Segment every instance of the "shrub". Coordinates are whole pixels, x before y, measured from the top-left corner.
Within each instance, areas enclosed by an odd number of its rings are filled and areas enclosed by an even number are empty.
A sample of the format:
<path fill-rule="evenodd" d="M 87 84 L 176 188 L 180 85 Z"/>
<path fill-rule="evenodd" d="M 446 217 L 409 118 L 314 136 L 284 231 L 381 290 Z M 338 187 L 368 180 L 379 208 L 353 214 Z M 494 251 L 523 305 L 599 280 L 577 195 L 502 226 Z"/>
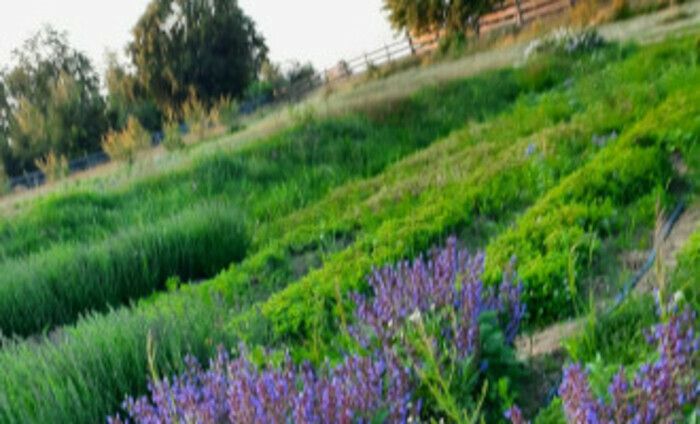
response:
<path fill-rule="evenodd" d="M 150 135 L 141 125 L 137 119 L 133 117 L 129 117 L 126 127 L 120 132 L 111 131 L 105 135 L 102 145 L 103 149 L 112 160 L 120 161 L 124 161 L 131 165 L 134 161 L 138 152 L 146 149 L 151 146 L 151 139 Z"/>
<path fill-rule="evenodd" d="M 226 131 L 233 131 L 238 128 L 239 122 L 240 107 L 237 101 L 229 97 L 222 97 L 211 109 L 209 113 L 211 122 L 216 126 L 223 126 Z"/>
<path fill-rule="evenodd" d="M 199 99 L 195 91 L 191 91 L 189 96 L 182 106 L 182 116 L 190 134 L 191 134 L 195 141 L 201 141 L 205 136 L 209 128 L 211 122 L 209 112 L 204 104 Z"/>
<path fill-rule="evenodd" d="M 10 191 L 10 183 L 9 178 L 5 170 L 4 166 L 0 161 L 0 195 L 4 195 Z"/>
<path fill-rule="evenodd" d="M 164 136 L 163 140 L 163 144 L 166 149 L 170 151 L 181 149 L 185 146 L 184 139 L 182 133 L 180 124 L 176 121 L 171 121 L 163 125 Z"/>
<path fill-rule="evenodd" d="M 35 165 L 42 171 L 49 182 L 54 182 L 62 179 L 68 176 L 70 170 L 69 167 L 68 160 L 65 155 L 57 155 L 52 151 L 42 159 L 35 160 Z"/>

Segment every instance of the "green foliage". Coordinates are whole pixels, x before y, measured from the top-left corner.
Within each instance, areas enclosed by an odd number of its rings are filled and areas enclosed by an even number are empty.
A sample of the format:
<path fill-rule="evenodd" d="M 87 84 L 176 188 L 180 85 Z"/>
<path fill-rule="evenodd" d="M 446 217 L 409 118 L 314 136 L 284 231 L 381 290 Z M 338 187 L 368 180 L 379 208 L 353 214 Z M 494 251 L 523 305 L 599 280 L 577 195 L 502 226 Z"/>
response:
<path fill-rule="evenodd" d="M 420 2 L 412 0 L 384 0 L 384 8 L 389 14 L 389 20 L 393 28 L 399 31 L 407 31 L 413 33 L 427 33 L 438 30 L 444 30 L 455 33 L 463 32 L 472 27 L 478 34 L 478 17 L 492 10 L 498 2 L 490 0 L 478 0 L 474 1 L 462 0 L 456 0 L 448 2 L 434 1 L 428 1 Z"/>
<path fill-rule="evenodd" d="M 49 182 L 54 182 L 63 179 L 68 175 L 70 170 L 69 167 L 68 160 L 64 155 L 58 156 L 52 151 L 45 157 L 41 159 L 36 159 L 35 162 L 36 167 L 42 171 Z"/>
<path fill-rule="evenodd" d="M 12 68 L 4 76 L 0 91 L 0 115 L 3 121 L 0 125 L 0 131 L 6 134 L 5 144 L 12 139 L 10 146 L 12 161 L 6 163 L 9 173 L 16 174 L 33 168 L 35 161 L 53 152 L 57 155 L 69 156 L 95 151 L 106 126 L 104 115 L 105 104 L 99 92 L 99 80 L 88 58 L 70 47 L 66 35 L 47 26 L 27 40 L 21 48 L 14 51 Z"/>
<path fill-rule="evenodd" d="M 1 160 L 0 162 L 0 195 L 6 194 L 10 189 L 9 177 L 6 173 L 4 165 Z"/>
<path fill-rule="evenodd" d="M 191 165 L 114 190 L 68 193 L 37 204 L 11 222 L 0 224 L 0 245 L 7 256 L 22 256 L 29 252 L 77 239 L 98 243 L 112 233 L 127 231 L 133 222 L 151 222 L 194 202 L 223 198 L 243 211 L 251 238 L 246 258 L 209 281 L 152 296 L 125 308 L 81 320 L 49 338 L 8 344 L 0 356 L 0 422 L 48 421 L 89 422 L 113 412 L 126 393 L 144 393 L 147 373 L 146 337 L 150 329 L 156 333 L 159 356 L 154 363 L 164 372 L 182 367 L 182 356 L 190 350 L 203 360 L 220 341 L 230 347 L 240 339 L 269 348 L 286 341 L 300 359 L 335 357 L 346 291 L 367 289 L 362 282 L 373 266 L 413 256 L 452 232 L 475 236 L 467 242 L 474 248 L 486 246 L 506 262 L 513 251 L 524 252 L 518 272 L 536 277 L 526 281 L 535 313 L 542 304 L 551 319 L 561 305 L 547 305 L 552 287 L 568 293 L 564 279 L 569 274 L 583 284 L 592 252 L 595 267 L 603 243 L 615 245 L 627 228 L 623 218 L 658 192 L 673 177 L 667 154 L 671 139 L 685 155 L 698 132 L 695 87 L 699 77 L 695 63 L 689 59 L 687 39 L 634 50 L 611 47 L 591 55 L 561 60 L 562 71 L 538 84 L 527 84 L 523 69 L 499 71 L 422 92 L 409 100 L 338 118 L 317 119 L 240 151 L 221 150 L 195 159 Z M 485 399 L 514 398 L 507 388 L 502 375 L 488 378 L 495 390 Z M 61 231 L 41 233 L 45 222 L 54 222 Z M 518 244 L 501 251 L 495 249 L 508 238 Z M 573 264 L 569 260 L 573 245 L 582 247 Z M 647 228 L 650 223 L 640 217 L 637 226 Z M 541 225 L 534 214 L 543 214 Z"/>
<path fill-rule="evenodd" d="M 583 363 L 593 362 L 599 358 L 606 363 L 629 366 L 635 364 L 648 353 L 654 352 L 645 341 L 644 332 L 653 326 L 657 321 L 656 313 L 653 299 L 649 296 L 634 296 L 627 300 L 621 307 L 610 314 L 602 315 L 588 321 L 583 332 L 565 343 L 566 350 L 573 361 Z"/>
<path fill-rule="evenodd" d="M 106 104 L 106 115 L 111 128 L 115 130 L 121 130 L 127 126 L 129 117 L 133 116 L 140 122 L 142 126 L 150 132 L 155 132 L 161 129 L 162 113 L 154 101 L 149 96 L 145 88 L 135 75 L 127 70 L 118 60 L 115 52 L 107 52 L 107 69 L 105 73 L 105 84 L 107 89 Z"/>
<path fill-rule="evenodd" d="M 244 258 L 249 241 L 240 214 L 221 204 L 207 207 L 199 207 L 150 225 L 139 225 L 123 233 L 118 233 L 100 243 L 79 244 L 59 246 L 25 258 L 0 264 L 0 332 L 6 335 L 26 336 L 61 325 L 74 322 L 80 315 L 90 311 L 103 311 L 110 307 L 123 305 L 163 288 L 167 278 L 176 275 L 187 280 L 209 278 L 232 262 Z"/>
<path fill-rule="evenodd" d="M 556 398 L 545 408 L 541 410 L 535 418 L 533 422 L 536 424 L 565 424 L 567 423 L 561 399 Z"/>
<path fill-rule="evenodd" d="M 151 146 L 151 136 L 141 125 L 137 119 L 133 117 L 129 117 L 126 127 L 120 132 L 110 131 L 105 135 L 102 144 L 102 148 L 112 160 L 127 162 L 130 166 L 135 161 L 137 154 Z"/>
<path fill-rule="evenodd" d="M 155 99 L 163 110 L 178 109 L 193 89 L 208 107 L 223 96 L 240 97 L 248 85 L 254 80 L 267 53 L 267 48 L 263 38 L 257 31 L 254 23 L 241 9 L 236 1 L 216 0 L 208 2 L 196 0 L 152 0 L 133 30 L 134 39 L 128 49 L 138 80 Z"/>
<path fill-rule="evenodd" d="M 164 132 L 163 144 L 167 150 L 172 151 L 181 149 L 185 147 L 184 139 L 181 131 L 180 124 L 176 121 L 172 121 L 163 125 L 163 134 Z"/>
<path fill-rule="evenodd" d="M 547 323 L 570 314 L 572 301 L 565 286 L 570 251 L 592 244 L 592 253 L 598 253 L 600 240 L 620 234 L 627 217 L 626 207 L 633 211 L 644 198 L 656 197 L 656 186 L 667 184 L 673 176 L 669 158 L 664 152 L 663 128 L 679 128 L 694 120 L 698 110 L 696 93 L 678 92 L 649 113 L 615 143 L 602 150 L 595 159 L 565 179 L 548 193 L 519 220 L 516 226 L 492 241 L 487 249 L 492 282 L 499 279 L 498 267 L 502 266 L 514 256 L 518 258 L 519 264 L 518 270 L 528 287 L 526 298 L 533 302 L 537 300 L 538 308 L 530 308 L 531 318 L 535 323 Z M 587 255 L 580 254 L 577 269 L 585 268 Z"/>

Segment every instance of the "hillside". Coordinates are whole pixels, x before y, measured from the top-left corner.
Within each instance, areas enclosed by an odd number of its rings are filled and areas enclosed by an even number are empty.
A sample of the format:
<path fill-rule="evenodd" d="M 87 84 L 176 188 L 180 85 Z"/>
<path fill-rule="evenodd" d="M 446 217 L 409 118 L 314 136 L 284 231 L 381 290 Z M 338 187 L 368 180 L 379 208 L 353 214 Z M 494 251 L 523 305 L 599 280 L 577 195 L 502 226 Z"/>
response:
<path fill-rule="evenodd" d="M 454 62 L 398 75 L 331 96 L 323 111 L 300 113 L 280 124 L 260 123 L 245 134 L 216 140 L 172 157 L 157 152 L 136 167 L 136 175 L 110 173 L 35 197 L 29 196 L 0 220 L 0 335 L 0 422 L 96 422 L 121 412 L 124 398 L 148 394 L 150 377 L 178 375 L 190 367 L 188 353 L 207 365 L 221 346 L 238 354 L 242 342 L 257 365 L 296 362 L 328 367 L 346 363 L 346 354 L 371 357 L 371 348 L 353 342 L 355 308 L 374 295 L 381 299 L 383 278 L 399 287 L 448 274 L 453 280 L 470 271 L 481 287 L 511 287 L 501 282 L 523 281 L 516 298 L 526 306 L 516 325 L 500 332 L 489 320 L 476 327 L 485 343 L 474 351 L 491 361 L 491 365 L 457 370 L 475 377 L 440 388 L 441 370 L 454 364 L 416 367 L 416 387 L 411 396 L 426 398 L 421 417 L 462 421 L 462 410 L 480 411 L 487 422 L 502 420 L 504 410 L 517 403 L 534 422 L 561 422 L 574 406 L 533 387 L 544 384 L 541 367 L 555 369 L 545 379 L 557 380 L 565 363 L 591 364 L 593 391 L 602 393 L 620 365 L 632 370 L 655 358 L 643 332 L 657 321 L 651 290 L 632 294 L 611 314 L 598 308 L 614 299 L 634 271 L 624 262 L 630 252 L 651 249 L 659 211 L 672 211 L 679 201 L 693 206 L 700 189 L 700 40 L 695 18 L 647 33 L 644 42 L 622 41 L 614 34 L 621 26 L 600 29 L 607 41 L 591 38 L 570 48 L 556 39 L 525 59 L 522 44 L 469 58 L 475 65 Z M 694 234 L 679 247 L 674 272 L 654 274 L 662 293 L 675 293 L 697 312 L 700 227 L 688 221 L 683 232 Z M 519 327 L 521 338 L 576 317 L 588 323 L 554 355 L 517 363 L 511 343 Z M 456 247 L 485 254 L 457 271 L 462 255 Z M 695 381 L 699 365 L 697 348 L 688 355 Z M 393 409 L 373 417 L 379 421 L 394 421 Z M 439 331 L 440 316 L 419 329 Z M 419 320 L 435 312 L 435 305 L 416 311 Z M 497 322 L 510 306 L 500 297 Z M 447 245 L 446 254 L 428 253 L 432 247 Z M 413 322 L 413 309 L 401 312 L 402 319 Z M 395 96 L 391 87 L 415 86 Z M 424 345 L 409 345 L 409 357 Z M 693 415 L 692 404 L 678 414 Z M 383 274 L 375 269 L 397 263 Z M 434 258 L 421 272 L 423 258 Z M 450 404 L 453 395 L 466 405 Z M 171 403 L 192 401 L 173 397 Z M 568 37 L 592 37 L 591 32 Z M 165 163 L 149 172 L 152 163 Z"/>

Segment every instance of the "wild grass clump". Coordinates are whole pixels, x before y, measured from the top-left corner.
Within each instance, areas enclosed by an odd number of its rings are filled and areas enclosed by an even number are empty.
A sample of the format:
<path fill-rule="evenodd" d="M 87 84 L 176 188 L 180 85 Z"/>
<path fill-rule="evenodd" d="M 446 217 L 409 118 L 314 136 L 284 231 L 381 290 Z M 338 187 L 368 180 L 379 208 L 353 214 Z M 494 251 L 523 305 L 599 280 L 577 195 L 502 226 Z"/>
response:
<path fill-rule="evenodd" d="M 180 150 L 185 147 L 184 137 L 183 136 L 181 126 L 177 121 L 171 121 L 163 124 L 163 144 L 166 149 L 170 151 Z"/>
<path fill-rule="evenodd" d="M 53 152 L 50 152 L 45 158 L 35 160 L 35 164 L 43 173 L 48 182 L 55 182 L 67 177 L 70 171 L 68 160 L 65 155 L 57 155 Z"/>
<path fill-rule="evenodd" d="M 130 116 L 124 129 L 119 132 L 113 130 L 107 133 L 104 138 L 102 144 L 102 148 L 112 160 L 119 161 L 123 161 L 130 165 L 135 161 L 137 154 L 141 151 L 145 150 L 151 146 L 151 136 L 143 127 L 138 120 L 132 116 Z"/>
<path fill-rule="evenodd" d="M 118 233 L 100 243 L 81 244 L 56 247 L 24 259 L 10 261 L 0 264 L 0 332 L 6 336 L 27 336 L 73 322 L 88 311 L 100 311 L 126 304 L 164 288 L 167 277 L 178 276 L 184 280 L 208 278 L 232 262 L 242 259 L 246 253 L 248 242 L 242 215 L 219 204 L 183 212 L 177 216 L 147 225 L 136 226 L 125 233 Z"/>

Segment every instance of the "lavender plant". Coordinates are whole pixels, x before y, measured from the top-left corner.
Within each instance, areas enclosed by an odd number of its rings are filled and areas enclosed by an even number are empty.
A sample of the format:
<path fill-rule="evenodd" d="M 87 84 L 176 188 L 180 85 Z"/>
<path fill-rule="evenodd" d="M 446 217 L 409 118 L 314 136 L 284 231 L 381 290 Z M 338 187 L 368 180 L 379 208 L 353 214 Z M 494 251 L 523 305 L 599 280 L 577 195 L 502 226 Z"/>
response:
<path fill-rule="evenodd" d="M 409 417 L 419 413 L 420 404 L 412 404 L 408 372 L 395 361 L 385 361 L 369 357 L 350 356 L 334 368 L 328 365 L 317 371 L 308 363 L 295 367 L 288 355 L 280 368 L 271 366 L 259 369 L 243 355 L 233 359 L 222 349 L 219 355 L 209 363 L 209 370 L 204 370 L 194 358 L 187 358 L 187 371 L 179 377 L 152 382 L 149 387 L 151 395 L 135 400 L 130 398 L 123 405 L 130 418 L 110 417 L 107 422 L 114 424 L 129 422 L 152 424 L 179 422 L 194 423 L 342 423 L 369 422 L 378 418 L 392 422 L 407 422 Z"/>
<path fill-rule="evenodd" d="M 660 423 L 682 422 L 685 409 L 695 407 L 700 399 L 700 381 L 697 376 L 697 370 L 700 365 L 700 340 L 695 331 L 696 313 L 687 309 L 681 312 L 677 310 L 670 314 L 666 322 L 656 325 L 649 333 L 647 339 L 650 344 L 656 344 L 658 351 L 658 357 L 654 362 L 642 364 L 630 381 L 624 367 L 615 375 L 608 389 L 609 401 L 594 398 L 587 375 L 580 365 L 572 365 L 566 368 L 560 392 L 568 419 L 576 423 L 613 422 Z"/>
<path fill-rule="evenodd" d="M 426 260 L 422 256 L 412 263 L 405 262 L 375 270 L 369 278 L 369 285 L 375 295 L 371 298 L 353 294 L 356 305 L 355 324 L 348 329 L 362 355 L 350 354 L 336 366 L 327 363 L 318 369 L 307 363 L 296 367 L 287 355 L 281 366 L 255 367 L 244 352 L 235 360 L 222 350 L 205 371 L 192 357 L 187 359 L 188 370 L 179 377 L 154 381 L 150 384 L 150 397 L 126 400 L 124 407 L 130 418 L 139 423 L 196 422 L 201 423 L 239 422 L 303 423 L 407 422 L 412 417 L 417 418 L 421 411 L 421 398 L 434 405 L 432 413 L 457 422 L 470 422 L 480 414 L 479 410 L 484 398 L 474 399 L 474 384 L 489 368 L 487 357 L 493 347 L 484 347 L 483 336 L 497 341 L 489 345 L 506 346 L 512 344 L 525 313 L 525 306 L 520 301 L 522 285 L 514 283 L 512 273 L 499 287 L 485 288 L 481 280 L 484 264 L 484 255 L 471 256 L 464 250 L 458 248 L 456 239 L 451 238 L 444 249 L 434 249 Z M 114 424 L 125 422 L 120 416 L 108 420 Z M 503 360 L 496 355 L 491 355 L 496 363 Z M 493 369 L 507 369 L 496 364 Z M 507 350 L 514 361 L 512 349 Z"/>
<path fill-rule="evenodd" d="M 481 280 L 484 269 L 484 258 L 482 254 L 470 256 L 466 250 L 458 248 L 456 238 L 449 238 L 446 248 L 433 250 L 426 258 L 420 257 L 412 263 L 405 262 L 375 270 L 368 280 L 374 296 L 370 299 L 355 294 L 357 324 L 349 330 L 363 348 L 371 350 L 391 347 L 392 353 L 413 370 L 417 381 L 417 389 L 433 410 L 432 415 L 443 416 L 454 422 L 472 422 L 479 414 L 485 395 L 478 397 L 478 386 L 507 375 L 517 364 L 513 351 L 507 348 L 514 340 L 525 313 L 525 306 L 520 300 L 523 285 L 513 282 L 515 276 L 509 272 L 500 287 L 485 287 Z M 484 344 L 484 339 L 497 338 L 493 343 Z"/>

